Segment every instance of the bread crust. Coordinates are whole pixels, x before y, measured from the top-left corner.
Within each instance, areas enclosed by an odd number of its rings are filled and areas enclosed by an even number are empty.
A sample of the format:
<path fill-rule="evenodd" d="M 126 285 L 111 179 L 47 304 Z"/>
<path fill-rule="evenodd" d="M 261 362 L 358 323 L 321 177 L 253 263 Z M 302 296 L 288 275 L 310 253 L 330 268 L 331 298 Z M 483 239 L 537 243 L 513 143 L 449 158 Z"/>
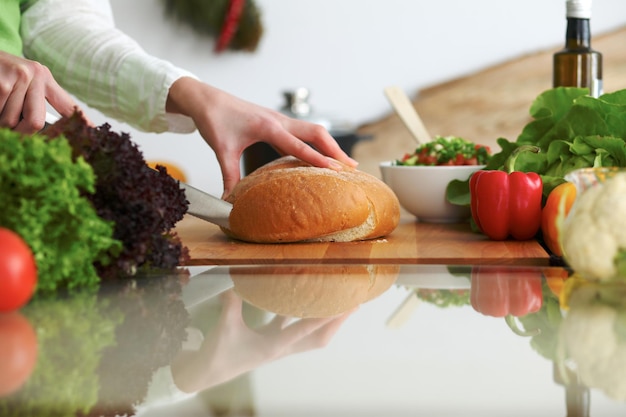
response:
<path fill-rule="evenodd" d="M 396 282 L 400 269 L 397 264 L 381 265 L 268 265 L 249 267 L 232 267 L 230 273 L 235 292 L 246 302 L 263 310 L 287 317 L 310 318 L 332 317 L 349 311 L 360 305 L 376 298 L 385 292 Z"/>
<path fill-rule="evenodd" d="M 311 241 L 350 241 L 376 238 L 391 233 L 398 225 L 400 214 L 399 202 L 391 189 L 378 178 L 345 165 L 340 171 L 312 166 L 293 157 L 283 157 L 258 169 L 240 181 L 226 200 L 234 205 L 229 219 L 230 229 L 221 228 L 227 235 L 240 240 L 261 243 L 273 243 Z"/>

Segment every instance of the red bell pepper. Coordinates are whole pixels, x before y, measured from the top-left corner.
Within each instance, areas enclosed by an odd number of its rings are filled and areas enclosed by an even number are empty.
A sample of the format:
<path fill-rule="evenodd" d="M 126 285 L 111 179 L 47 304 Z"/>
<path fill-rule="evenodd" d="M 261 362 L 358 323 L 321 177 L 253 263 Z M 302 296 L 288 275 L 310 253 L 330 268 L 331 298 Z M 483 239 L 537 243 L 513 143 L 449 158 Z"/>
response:
<path fill-rule="evenodd" d="M 478 312 L 488 316 L 499 317 L 505 317 L 509 316 L 520 317 L 539 311 L 543 305 L 542 282 L 542 271 L 510 267 L 500 267 L 478 266 L 472 269 L 470 295 L 470 301 L 473 308 Z"/>
<path fill-rule="evenodd" d="M 505 240 L 510 236 L 518 240 L 527 240 L 533 238 L 537 233 L 541 225 L 543 184 L 541 178 L 537 173 L 529 172 L 514 171 L 514 164 L 517 157 L 523 151 L 539 152 L 539 147 L 525 145 L 517 148 L 506 161 L 504 170 L 479 170 L 471 176 L 469 184 L 470 189 L 472 218 L 481 232 L 494 240 Z"/>
<path fill-rule="evenodd" d="M 215 45 L 215 52 L 222 52 L 226 49 L 237 32 L 246 2 L 245 0 L 230 0 L 225 18 Z"/>

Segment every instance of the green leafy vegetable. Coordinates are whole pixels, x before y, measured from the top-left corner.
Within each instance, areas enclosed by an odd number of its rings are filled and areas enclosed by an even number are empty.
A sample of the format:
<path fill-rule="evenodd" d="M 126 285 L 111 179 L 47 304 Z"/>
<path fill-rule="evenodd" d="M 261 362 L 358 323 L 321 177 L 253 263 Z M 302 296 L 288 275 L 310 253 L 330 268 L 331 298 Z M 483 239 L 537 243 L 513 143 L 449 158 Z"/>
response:
<path fill-rule="evenodd" d="M 45 134 L 23 135 L 7 129 L 0 129 L 0 205 L 0 226 L 15 231 L 27 242 L 34 254 L 38 271 L 37 294 L 50 293 L 61 289 L 96 288 L 101 279 L 132 276 L 140 269 L 171 269 L 188 259 L 188 252 L 172 229 L 186 212 L 188 203 L 183 190 L 162 166 L 154 170 L 147 166 L 141 153 L 128 135 L 111 132 L 109 124 L 94 128 L 87 125 L 81 114 L 77 112 L 71 117 L 62 119 L 47 130 Z"/>
<path fill-rule="evenodd" d="M 87 198 L 94 190 L 95 179 L 92 167 L 82 158 L 72 159 L 72 150 L 66 139 L 62 137 L 52 140 L 40 135 L 25 136 L 7 129 L 0 129 L 0 207 L 0 226 L 16 231 L 28 244 L 34 253 L 38 271 L 37 293 L 51 292 L 61 288 L 96 287 L 99 279 L 94 263 L 105 265 L 121 250 L 121 244 L 113 238 L 113 223 L 100 218 Z"/>
<path fill-rule="evenodd" d="M 141 278 L 147 278 L 104 282 L 97 292 L 91 290 L 75 291 L 68 295 L 61 292 L 38 298 L 21 311 L 35 329 L 38 341 L 38 358 L 35 370 L 22 388 L 13 395 L 0 399 L 0 416 L 29 417 L 68 416 L 93 417 L 135 415 L 135 406 L 144 401 L 156 370 L 171 363 L 186 339 L 190 317 L 182 300 L 182 284 L 189 276 L 188 270 L 178 268 Z"/>
<path fill-rule="evenodd" d="M 255 51 L 263 34 L 263 23 L 261 19 L 261 10 L 253 0 L 245 0 L 239 21 L 228 20 L 228 11 L 231 0 L 206 1 L 202 0 L 189 0 L 185 1 L 171 0 L 161 0 L 165 8 L 165 15 L 175 22 L 187 25 L 198 35 L 218 37 L 227 24 L 237 23 L 232 40 L 227 47 L 233 50 Z"/>
<path fill-rule="evenodd" d="M 527 172 L 537 172 L 542 176 L 544 198 L 548 195 L 552 189 L 564 181 L 564 176 L 573 170 L 584 167 L 615 166 L 626 166 L 626 89 L 594 98 L 589 96 L 587 89 L 568 87 L 560 87 L 543 92 L 532 104 L 530 110 L 533 120 L 525 126 L 515 142 L 511 142 L 504 138 L 496 140 L 502 151 L 492 156 L 485 169 L 503 169 L 504 162 L 517 147 L 528 144 L 540 147 L 541 151 L 536 154 L 530 152 L 520 156 L 516 162 L 516 170 Z M 447 198 L 449 202 L 459 205 L 470 205 L 469 181 L 452 181 L 447 190 Z"/>
<path fill-rule="evenodd" d="M 68 297 L 40 297 L 25 307 L 22 311 L 36 330 L 38 345 L 38 356 L 35 370 L 26 383 L 15 395 L 0 399 L 0 415 L 5 416 L 23 417 L 74 416 L 78 411 L 88 412 L 98 400 L 99 382 L 97 371 L 105 348 L 115 344 L 115 328 L 124 319 L 120 313 L 106 314 L 108 308 L 107 301 L 101 302 L 93 290 L 78 290 Z"/>
<path fill-rule="evenodd" d="M 466 289 L 429 289 L 421 288 L 416 291 L 417 298 L 441 308 L 456 307 L 470 305 L 470 291 Z"/>
<path fill-rule="evenodd" d="M 117 278 L 120 274 L 133 276 L 139 268 L 169 269 L 178 265 L 189 256 L 187 250 L 173 231 L 174 225 L 185 215 L 188 205 L 184 191 L 174 179 L 168 175 L 164 167 L 158 167 L 154 170 L 147 166 L 141 153 L 128 134 L 121 134 L 111 131 L 108 124 L 95 128 L 88 126 L 79 112 L 68 118 L 63 118 L 47 130 L 46 134 L 51 137 L 62 136 L 67 138 L 77 159 L 84 158 L 92 167 L 96 176 L 95 193 L 87 195 L 97 211 L 98 215 L 114 224 L 114 237 L 123 243 L 123 251 L 111 262 L 97 264 L 99 274 L 102 279 Z"/>
<path fill-rule="evenodd" d="M 186 330 L 190 322 L 190 317 L 181 298 L 182 294 L 182 281 L 188 279 L 188 270 L 178 268 L 174 270 L 150 274 L 129 282 L 107 282 L 100 291 L 99 300 L 109 306 L 107 316 L 115 317 L 120 313 L 124 318 L 115 330 L 116 340 L 114 345 L 110 345 L 104 349 L 97 371 L 100 378 L 100 387 L 98 401 L 90 413 L 83 415 L 98 417 L 109 416 L 134 415 L 134 407 L 145 400 L 151 382 L 157 369 L 171 364 L 187 337 Z"/>

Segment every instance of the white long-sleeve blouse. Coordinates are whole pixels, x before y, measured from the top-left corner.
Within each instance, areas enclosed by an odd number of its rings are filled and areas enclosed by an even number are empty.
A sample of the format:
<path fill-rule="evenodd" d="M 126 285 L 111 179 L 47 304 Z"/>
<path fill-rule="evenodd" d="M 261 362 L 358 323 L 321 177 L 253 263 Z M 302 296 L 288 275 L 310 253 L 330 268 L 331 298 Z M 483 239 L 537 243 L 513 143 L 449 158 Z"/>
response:
<path fill-rule="evenodd" d="M 165 112 L 165 106 L 169 89 L 174 82 L 184 76 L 195 76 L 167 61 L 150 55 L 135 41 L 115 27 L 108 0 L 38 0 L 23 12 L 21 26 L 24 56 L 47 66 L 59 84 L 86 104 L 119 121 L 125 122 L 143 131 L 156 132 L 170 131 L 183 133 L 195 130 L 195 126 L 189 117 Z"/>

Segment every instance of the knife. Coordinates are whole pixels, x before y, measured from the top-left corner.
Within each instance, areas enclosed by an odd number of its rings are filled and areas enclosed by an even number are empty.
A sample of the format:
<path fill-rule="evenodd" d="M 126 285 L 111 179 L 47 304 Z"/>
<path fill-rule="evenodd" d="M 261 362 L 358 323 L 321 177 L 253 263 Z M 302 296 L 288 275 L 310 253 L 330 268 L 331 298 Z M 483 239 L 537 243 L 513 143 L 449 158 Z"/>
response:
<path fill-rule="evenodd" d="M 186 197 L 189 202 L 187 213 L 194 216 L 222 227 L 229 228 L 229 216 L 232 209 L 232 204 L 182 182 L 178 182 L 180 186 L 185 192 Z M 46 121 L 44 129 L 58 121 L 59 117 L 46 111 Z"/>
<path fill-rule="evenodd" d="M 185 192 L 186 197 L 189 202 L 189 205 L 187 213 L 196 217 L 225 228 L 229 228 L 229 218 L 232 208 L 232 204 L 225 201 L 217 197 L 179 181 L 180 186 Z"/>

